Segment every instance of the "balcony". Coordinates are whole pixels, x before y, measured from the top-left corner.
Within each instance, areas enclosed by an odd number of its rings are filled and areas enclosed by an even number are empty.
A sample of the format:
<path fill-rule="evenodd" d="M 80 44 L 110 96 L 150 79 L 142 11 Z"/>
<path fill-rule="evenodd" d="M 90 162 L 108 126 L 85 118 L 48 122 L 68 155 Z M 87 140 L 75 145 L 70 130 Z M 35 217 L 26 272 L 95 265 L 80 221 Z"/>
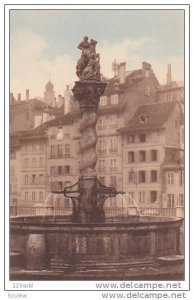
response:
<path fill-rule="evenodd" d="M 49 159 L 60 159 L 68 157 L 72 156 L 71 155 L 70 153 L 64 153 L 66 154 L 55 155 L 51 155 L 50 154 Z"/>
<path fill-rule="evenodd" d="M 118 148 L 110 148 L 109 151 L 109 153 L 118 153 Z"/>
<path fill-rule="evenodd" d="M 99 167 L 98 170 L 98 172 L 106 172 L 106 167 Z"/>
<path fill-rule="evenodd" d="M 106 154 L 106 149 L 98 149 L 98 153 L 99 155 L 103 155 Z"/>
<path fill-rule="evenodd" d="M 117 172 L 118 170 L 118 168 L 116 167 L 110 167 L 109 170 L 111 172 Z"/>

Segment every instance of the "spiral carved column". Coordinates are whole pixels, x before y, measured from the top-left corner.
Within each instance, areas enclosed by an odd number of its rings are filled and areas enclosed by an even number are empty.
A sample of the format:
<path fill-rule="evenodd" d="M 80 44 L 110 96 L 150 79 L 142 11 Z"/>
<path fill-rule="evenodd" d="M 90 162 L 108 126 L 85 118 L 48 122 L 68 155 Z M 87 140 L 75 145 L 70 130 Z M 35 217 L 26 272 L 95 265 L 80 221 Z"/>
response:
<path fill-rule="evenodd" d="M 80 202 L 81 205 L 79 214 L 82 222 L 93 222 L 98 214 L 96 207 L 96 196 L 94 192 L 96 185 L 96 173 L 95 168 L 97 161 L 96 147 L 97 139 L 96 129 L 98 105 L 100 97 L 104 92 L 106 84 L 99 81 L 92 81 L 87 80 L 87 81 L 76 81 L 73 90 L 72 90 L 76 100 L 79 102 L 81 113 L 80 131 L 81 137 L 81 162 L 80 167 L 81 179 L 81 188 L 82 190 Z"/>
<path fill-rule="evenodd" d="M 81 144 L 81 151 L 82 159 L 80 165 L 80 172 L 81 176 L 96 176 L 95 167 L 97 160 L 96 150 L 97 136 L 96 131 L 97 115 L 97 111 L 95 107 L 93 108 L 89 108 L 88 111 L 85 111 L 85 107 L 81 109 L 82 113 L 81 121 L 80 122 Z"/>

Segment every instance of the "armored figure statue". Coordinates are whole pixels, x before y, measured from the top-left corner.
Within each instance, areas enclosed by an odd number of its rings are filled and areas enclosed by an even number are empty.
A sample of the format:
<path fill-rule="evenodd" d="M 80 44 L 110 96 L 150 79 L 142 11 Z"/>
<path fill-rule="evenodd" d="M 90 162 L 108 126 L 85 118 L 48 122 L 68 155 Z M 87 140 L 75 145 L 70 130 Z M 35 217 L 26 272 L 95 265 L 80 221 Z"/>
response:
<path fill-rule="evenodd" d="M 78 45 L 78 49 L 82 50 L 82 55 L 86 55 L 85 54 L 87 55 L 87 51 L 88 52 L 87 50 L 90 48 L 90 43 L 88 42 L 88 38 L 89 37 L 85 36 L 83 41 Z"/>
<path fill-rule="evenodd" d="M 83 41 L 78 45 L 78 49 L 82 50 L 81 58 L 78 60 L 76 68 L 76 73 L 80 80 L 95 80 L 99 81 L 100 79 L 100 69 L 99 58 L 100 60 L 99 54 L 96 53 L 96 47 L 97 41 L 96 41 L 92 39 L 88 43 L 88 38 L 89 37 L 85 36 Z"/>

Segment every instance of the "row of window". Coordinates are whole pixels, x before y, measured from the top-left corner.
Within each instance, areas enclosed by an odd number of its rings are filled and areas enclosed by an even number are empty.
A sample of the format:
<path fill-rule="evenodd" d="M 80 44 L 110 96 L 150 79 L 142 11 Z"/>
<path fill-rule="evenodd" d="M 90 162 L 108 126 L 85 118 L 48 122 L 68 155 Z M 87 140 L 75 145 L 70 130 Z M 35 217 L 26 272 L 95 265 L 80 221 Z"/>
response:
<path fill-rule="evenodd" d="M 23 149 L 25 151 L 31 151 L 29 152 L 34 151 L 43 151 L 45 148 L 45 142 L 41 141 L 38 143 L 28 143 L 24 144 Z"/>
<path fill-rule="evenodd" d="M 173 101 L 177 100 L 178 97 L 177 93 L 169 93 L 167 94 L 166 95 L 166 100 L 168 101 L 173 100 Z"/>
<path fill-rule="evenodd" d="M 159 136 L 159 132 L 150 132 L 149 135 L 144 134 L 146 133 L 135 134 L 137 135 L 133 134 L 129 134 L 126 138 L 126 143 L 130 144 L 139 143 L 147 142 L 148 140 L 148 136 L 149 138 L 149 142 L 153 143 L 158 142 Z M 144 117 L 144 122 L 145 124 L 146 120 L 144 115 L 140 115 L 140 123 L 143 123 L 143 119 Z"/>
<path fill-rule="evenodd" d="M 166 173 L 166 181 L 167 185 L 173 185 L 178 183 L 174 181 L 176 181 L 175 179 L 175 175 L 176 173 L 172 171 L 170 171 Z M 184 171 L 179 171 L 178 174 L 178 182 L 180 186 L 183 186 L 184 184 Z"/>
<path fill-rule="evenodd" d="M 70 156 L 70 144 L 64 144 L 66 145 L 60 144 L 56 145 L 51 145 L 50 150 L 50 157 L 53 158 L 59 158 L 66 157 Z"/>
<path fill-rule="evenodd" d="M 128 179 L 129 183 L 136 183 L 134 184 L 143 183 L 150 183 L 158 182 L 158 172 L 157 170 L 145 171 L 143 170 L 139 171 L 135 171 L 131 170 L 128 174 Z"/>
<path fill-rule="evenodd" d="M 113 94 L 109 96 L 105 96 L 105 95 L 100 97 L 100 106 L 113 105 L 117 105 L 119 101 L 119 95 L 117 94 Z M 151 94 L 151 89 L 150 85 L 146 85 L 145 88 L 145 94 L 146 96 L 150 96 Z"/>
<path fill-rule="evenodd" d="M 45 196 L 43 191 L 37 192 L 38 191 L 33 191 L 31 192 L 25 191 L 24 196 L 25 201 L 31 201 L 29 200 L 36 201 L 43 201 L 45 200 Z"/>
<path fill-rule="evenodd" d="M 25 174 L 24 177 L 24 184 L 27 185 L 40 185 L 45 184 L 45 175 L 43 174 L 34 174 L 28 175 L 30 174 Z"/>
<path fill-rule="evenodd" d="M 129 144 L 138 143 L 142 143 L 146 142 L 146 134 L 142 133 L 138 135 L 131 134 L 133 135 L 128 135 L 127 138 L 127 143 Z"/>
<path fill-rule="evenodd" d="M 103 139 L 99 139 L 98 144 L 98 152 L 101 153 L 106 153 L 106 152 L 107 149 L 105 148 L 109 147 L 109 151 L 110 153 L 113 152 L 117 152 L 118 148 L 117 150 L 118 146 L 118 140 L 115 138 L 111 138 L 110 141 L 107 141 Z"/>
<path fill-rule="evenodd" d="M 61 175 L 70 174 L 70 166 L 68 165 L 64 165 L 66 166 L 54 166 L 50 167 L 50 174 L 53 176 L 57 175 Z"/>
<path fill-rule="evenodd" d="M 106 106 L 108 104 L 114 105 L 118 104 L 119 97 L 118 94 L 114 94 L 109 97 L 105 96 L 100 97 L 100 106 Z"/>
<path fill-rule="evenodd" d="M 141 150 L 137 153 L 134 152 L 136 151 L 129 151 L 128 154 L 128 163 L 142 162 L 144 162 L 149 161 L 148 158 L 148 154 L 150 158 L 150 161 L 156 161 L 157 161 L 158 157 L 157 152 L 157 150 L 150 150 L 150 152 L 142 150 Z"/>
<path fill-rule="evenodd" d="M 43 157 L 31 157 L 33 158 L 29 157 L 25 157 L 23 161 L 23 164 L 24 168 L 38 168 L 45 167 L 45 158 Z"/>
<path fill-rule="evenodd" d="M 158 199 L 158 191 L 153 190 L 148 192 L 144 191 L 138 191 L 138 197 L 136 200 L 134 196 L 135 194 L 134 190 L 127 193 L 129 201 L 130 206 L 131 205 L 135 205 L 136 207 L 137 203 L 136 204 L 137 200 L 139 204 L 145 204 L 146 202 L 153 203 L 157 201 Z M 148 194 L 146 199 L 146 193 L 149 193 L 149 197 Z M 148 201 L 145 200 L 148 199 Z"/>
<path fill-rule="evenodd" d="M 107 170 L 106 167 L 106 160 L 103 159 L 99 159 L 98 162 L 98 171 L 101 172 L 105 172 Z M 110 162 L 109 171 L 117 171 L 117 159 L 110 159 Z"/>
<path fill-rule="evenodd" d="M 173 208 L 178 206 L 179 207 L 183 207 L 184 205 L 184 196 L 183 194 L 179 194 L 177 199 L 175 199 L 175 195 L 173 194 L 167 194 L 167 207 L 169 208 Z"/>
<path fill-rule="evenodd" d="M 157 201 L 158 199 L 158 192 L 156 191 L 152 191 L 148 192 L 144 191 L 138 191 L 137 198 L 138 199 L 136 199 L 134 198 L 135 192 L 133 191 L 131 191 L 127 193 L 127 194 L 129 198 L 129 204 L 132 205 L 136 205 L 136 201 L 137 200 L 139 204 L 144 204 L 146 203 L 146 199 L 148 199 L 148 202 L 153 203 Z M 184 206 L 184 196 L 181 192 L 181 194 L 177 194 L 176 198 L 174 194 L 167 194 L 167 208 L 182 207 Z M 149 196 L 148 194 L 149 192 Z"/>

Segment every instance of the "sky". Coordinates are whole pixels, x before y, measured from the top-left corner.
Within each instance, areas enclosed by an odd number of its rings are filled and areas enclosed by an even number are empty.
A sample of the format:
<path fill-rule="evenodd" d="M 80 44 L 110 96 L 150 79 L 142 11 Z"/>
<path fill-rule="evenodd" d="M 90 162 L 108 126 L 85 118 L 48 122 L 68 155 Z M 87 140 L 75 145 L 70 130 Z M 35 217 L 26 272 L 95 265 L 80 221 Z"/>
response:
<path fill-rule="evenodd" d="M 16 98 L 18 93 L 22 93 L 22 99 L 25 99 L 25 90 L 30 89 L 30 97 L 42 97 L 45 89 L 45 85 L 50 79 L 54 85 L 56 96 L 60 94 L 63 95 L 66 85 L 73 87 L 74 81 L 78 80 L 75 71 L 77 61 L 80 57 L 81 53 L 77 46 L 83 39 L 85 35 L 98 41 L 97 47 L 97 51 L 100 55 L 101 72 L 107 77 L 113 77 L 112 64 L 115 58 L 117 62 L 126 62 L 126 70 L 132 70 L 141 68 L 142 61 L 147 61 L 151 64 L 155 74 L 161 84 L 166 82 L 167 63 L 172 65 L 172 76 L 173 80 L 183 80 L 184 74 L 184 10 L 61 10 L 36 10 L 10 10 L 10 88 Z"/>

